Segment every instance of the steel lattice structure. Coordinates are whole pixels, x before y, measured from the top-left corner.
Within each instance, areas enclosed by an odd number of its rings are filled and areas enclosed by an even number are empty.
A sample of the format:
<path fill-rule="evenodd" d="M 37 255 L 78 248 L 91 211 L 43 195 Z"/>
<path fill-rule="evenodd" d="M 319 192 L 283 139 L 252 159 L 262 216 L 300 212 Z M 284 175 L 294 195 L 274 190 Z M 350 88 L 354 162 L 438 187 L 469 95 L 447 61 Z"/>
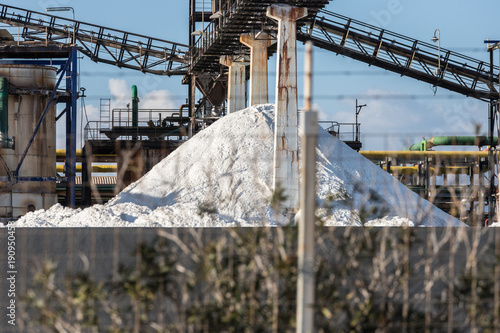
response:
<path fill-rule="evenodd" d="M 94 61 L 101 62 L 121 67 L 159 75 L 182 75 L 187 74 L 187 65 L 189 61 L 189 46 L 165 40 L 137 34 L 46 14 L 16 7 L 0 4 L 0 22 L 14 26 L 22 27 L 22 36 L 26 41 L 57 42 L 72 41 L 74 33 L 79 51 Z M 9 57 L 12 53 L 16 53 L 16 47 L 7 45 L 2 51 L 3 57 Z"/>
<path fill-rule="evenodd" d="M 498 100 L 498 66 L 493 67 L 493 73 L 490 72 L 490 64 L 452 51 L 441 48 L 439 57 L 439 49 L 434 45 L 411 38 L 333 13 L 323 9 L 317 16 L 309 20 L 308 25 L 301 26 L 297 38 L 302 41 L 312 40 L 316 46 L 396 73 L 429 83 L 437 87 L 442 87 L 461 94 L 483 100 Z M 436 71 L 440 57 L 440 70 Z"/>
<path fill-rule="evenodd" d="M 298 37 L 300 41 L 312 40 L 315 46 L 409 77 L 468 96 L 483 100 L 498 100 L 498 66 L 493 66 L 492 74 L 490 64 L 443 48 L 439 57 L 438 48 L 434 45 L 389 31 L 322 9 L 330 1 L 326 0 L 304 1 L 295 0 L 267 1 L 243 0 L 226 0 L 219 10 L 220 18 L 209 21 L 200 37 L 190 46 L 165 40 L 46 14 L 11 6 L 0 4 L 0 22 L 14 26 L 22 27 L 22 37 L 27 41 L 54 42 L 71 41 L 74 32 L 79 51 L 95 61 L 158 75 L 181 75 L 220 71 L 219 57 L 223 55 L 235 55 L 249 53 L 239 42 L 240 34 L 255 31 L 273 32 L 275 23 L 265 15 L 266 7 L 279 2 L 297 6 L 307 6 L 311 14 L 298 25 Z M 1 53 L 3 58 L 22 54 L 15 45 L 5 45 Z M 436 72 L 439 58 L 441 65 L 440 70 Z"/>

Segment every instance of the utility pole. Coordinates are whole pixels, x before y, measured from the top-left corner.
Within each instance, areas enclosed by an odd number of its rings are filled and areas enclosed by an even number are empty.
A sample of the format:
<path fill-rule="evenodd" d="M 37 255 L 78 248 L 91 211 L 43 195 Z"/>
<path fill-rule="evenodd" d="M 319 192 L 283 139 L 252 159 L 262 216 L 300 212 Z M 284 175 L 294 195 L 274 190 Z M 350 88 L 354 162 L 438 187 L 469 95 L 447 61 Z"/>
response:
<path fill-rule="evenodd" d="M 356 110 L 355 108 L 356 118 L 355 124 L 356 128 L 355 130 L 356 132 L 355 141 L 359 142 L 360 141 L 359 134 L 360 134 L 359 127 L 358 119 L 359 113 L 360 113 L 362 108 L 367 106 L 366 104 L 362 105 L 358 105 L 358 101 L 356 98 Z"/>

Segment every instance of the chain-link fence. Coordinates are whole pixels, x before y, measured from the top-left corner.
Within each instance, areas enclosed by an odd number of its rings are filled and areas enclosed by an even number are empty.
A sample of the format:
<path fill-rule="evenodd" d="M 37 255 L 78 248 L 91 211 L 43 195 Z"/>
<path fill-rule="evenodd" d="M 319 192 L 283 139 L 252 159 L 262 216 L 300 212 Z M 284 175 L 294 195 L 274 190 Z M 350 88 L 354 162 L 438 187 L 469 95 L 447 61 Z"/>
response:
<path fill-rule="evenodd" d="M 296 227 L 280 228 L 206 228 L 202 229 L 76 228 L 37 229 L 19 228 L 9 235 L 7 229 L 3 229 L 1 263 L 6 278 L 1 278 L 2 296 L 2 332 L 286 332 L 295 330 L 297 262 Z M 500 315 L 498 308 L 500 293 L 499 253 L 500 235 L 495 228 L 377 228 L 321 227 L 316 230 L 316 281 L 315 326 L 319 332 L 493 332 L 500 329 Z"/>

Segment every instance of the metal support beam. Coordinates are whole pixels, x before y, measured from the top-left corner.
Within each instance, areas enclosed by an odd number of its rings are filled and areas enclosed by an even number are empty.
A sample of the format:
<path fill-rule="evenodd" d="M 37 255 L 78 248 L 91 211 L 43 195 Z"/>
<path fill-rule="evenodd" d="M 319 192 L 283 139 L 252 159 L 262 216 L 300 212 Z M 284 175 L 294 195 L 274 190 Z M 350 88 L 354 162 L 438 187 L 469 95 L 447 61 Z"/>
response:
<path fill-rule="evenodd" d="M 490 184 L 489 183 L 488 206 L 488 218 L 490 223 L 493 223 L 493 218 L 495 213 L 494 200 L 495 190 L 494 192 L 495 184 L 495 168 L 494 153 L 496 145 L 494 141 L 495 115 L 494 117 L 496 100 L 492 99 L 491 98 L 489 106 L 488 129 L 489 142 L 488 159 L 489 178 Z M 490 72 L 492 79 L 494 74 L 493 69 L 493 53 L 494 49 L 489 47 L 490 57 Z"/>
<path fill-rule="evenodd" d="M 250 58 L 250 90 L 249 105 L 251 106 L 259 104 L 268 104 L 268 47 L 270 46 L 275 42 L 270 35 L 264 32 L 259 32 L 258 36 L 253 34 L 245 34 L 240 37 L 240 42 L 250 48 L 251 55 Z"/>
<path fill-rule="evenodd" d="M 66 193 L 67 206 L 74 208 L 76 205 L 76 186 L 75 182 L 76 170 L 76 141 L 77 119 L 78 76 L 77 48 L 73 46 L 71 56 L 71 66 L 67 71 L 66 88 L 71 94 L 71 100 L 67 103 L 66 108 L 70 111 L 66 113 L 66 176 L 67 180 Z"/>
<path fill-rule="evenodd" d="M 307 8 L 301 8 L 284 5 L 274 5 L 267 8 L 267 16 L 278 21 L 276 97 L 274 153 L 273 191 L 283 189 L 287 198 L 284 207 L 292 212 L 299 210 L 298 146 L 298 112 L 297 89 L 296 26 L 296 20 L 307 16 Z"/>
<path fill-rule="evenodd" d="M 245 87 L 246 79 L 245 68 L 246 62 L 234 61 L 233 56 L 220 56 L 220 63 L 225 66 L 229 67 L 228 79 L 227 106 L 227 114 L 233 113 L 240 110 L 245 108 L 246 105 L 245 100 Z"/>
<path fill-rule="evenodd" d="M 192 74 L 189 78 L 188 82 L 189 88 L 188 94 L 189 104 L 189 116 L 190 120 L 188 128 L 188 138 L 190 139 L 194 135 L 195 129 L 195 124 L 196 102 L 195 98 L 196 90 L 196 77 Z"/>

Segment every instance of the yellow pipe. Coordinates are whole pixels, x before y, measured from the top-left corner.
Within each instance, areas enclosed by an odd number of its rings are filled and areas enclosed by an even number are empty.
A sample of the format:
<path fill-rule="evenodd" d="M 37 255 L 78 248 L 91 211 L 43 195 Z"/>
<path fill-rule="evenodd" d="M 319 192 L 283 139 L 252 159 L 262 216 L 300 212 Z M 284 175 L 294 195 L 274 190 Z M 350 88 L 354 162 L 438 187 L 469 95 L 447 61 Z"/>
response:
<path fill-rule="evenodd" d="M 117 166 L 115 165 L 93 165 L 92 168 L 92 172 L 103 173 L 116 173 L 117 171 Z M 56 171 L 59 172 L 64 172 L 65 166 L 63 165 L 57 165 L 56 167 Z M 76 172 L 81 172 L 82 170 L 82 166 L 80 165 L 76 165 Z"/>
<path fill-rule="evenodd" d="M 438 157 L 442 159 L 447 158 L 488 158 L 488 151 L 359 151 L 363 156 L 369 159 L 380 159 L 388 157 L 395 158 L 413 158 Z"/>
<path fill-rule="evenodd" d="M 469 168 L 465 166 L 449 166 L 447 167 L 442 167 L 438 168 L 438 172 L 437 175 L 450 174 L 469 174 Z M 390 168 L 392 174 L 402 174 L 406 175 L 411 174 L 418 174 L 418 166 L 394 166 Z M 434 173 L 436 168 L 431 167 L 431 173 Z M 382 166 L 385 171 L 387 170 L 386 166 Z"/>
<path fill-rule="evenodd" d="M 65 157 L 66 155 L 66 150 L 64 149 L 57 149 L 56 152 L 56 156 L 59 157 Z M 103 156 L 116 157 L 116 154 L 93 154 L 92 156 L 100 157 Z M 82 153 L 82 151 L 81 149 L 77 149 L 76 151 L 76 155 L 77 157 L 81 157 Z"/>
<path fill-rule="evenodd" d="M 59 157 L 65 157 L 66 155 L 66 150 L 64 149 L 57 149 L 56 152 L 56 156 Z M 77 157 L 81 157 L 81 153 L 82 151 L 81 149 L 77 149 L 76 151 L 76 155 Z"/>

